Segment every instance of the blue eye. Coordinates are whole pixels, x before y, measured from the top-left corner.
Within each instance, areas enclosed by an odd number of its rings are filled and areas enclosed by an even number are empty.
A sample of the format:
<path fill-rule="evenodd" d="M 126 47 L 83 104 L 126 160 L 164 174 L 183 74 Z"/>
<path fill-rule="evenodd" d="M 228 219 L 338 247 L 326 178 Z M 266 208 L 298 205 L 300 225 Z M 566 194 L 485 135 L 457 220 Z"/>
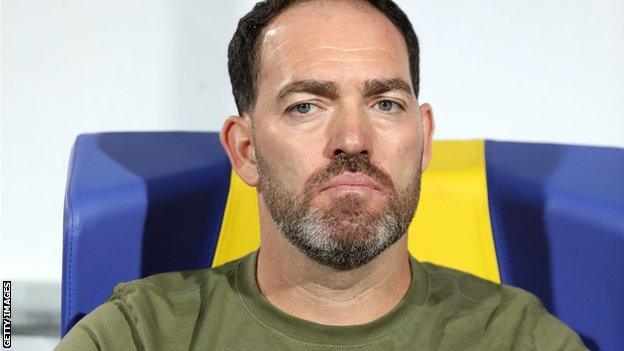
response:
<path fill-rule="evenodd" d="M 303 103 L 296 105 L 294 108 L 296 112 L 302 114 L 306 114 L 310 112 L 311 108 L 311 104 L 309 103 Z"/>
<path fill-rule="evenodd" d="M 303 103 L 299 103 L 290 107 L 288 110 L 288 112 L 294 115 L 299 116 L 306 116 L 311 114 L 315 112 L 316 107 L 314 104 L 307 102 Z"/>
<path fill-rule="evenodd" d="M 378 109 L 384 112 L 392 112 L 397 110 L 401 108 L 401 107 L 398 103 L 388 100 L 381 100 L 383 101 L 379 101 L 376 105 Z"/>

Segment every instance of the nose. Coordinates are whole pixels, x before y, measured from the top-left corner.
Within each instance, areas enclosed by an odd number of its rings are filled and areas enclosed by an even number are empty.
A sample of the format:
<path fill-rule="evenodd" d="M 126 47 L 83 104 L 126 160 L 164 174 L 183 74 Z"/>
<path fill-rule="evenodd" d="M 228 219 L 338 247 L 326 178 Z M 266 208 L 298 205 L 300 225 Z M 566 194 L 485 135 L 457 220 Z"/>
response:
<path fill-rule="evenodd" d="M 369 158 L 371 155 L 370 145 L 371 139 L 371 126 L 364 113 L 357 108 L 342 108 L 333 116 L 328 127 L 329 138 L 325 153 L 327 158 L 332 158 L 342 153 L 349 155 L 366 154 Z"/>

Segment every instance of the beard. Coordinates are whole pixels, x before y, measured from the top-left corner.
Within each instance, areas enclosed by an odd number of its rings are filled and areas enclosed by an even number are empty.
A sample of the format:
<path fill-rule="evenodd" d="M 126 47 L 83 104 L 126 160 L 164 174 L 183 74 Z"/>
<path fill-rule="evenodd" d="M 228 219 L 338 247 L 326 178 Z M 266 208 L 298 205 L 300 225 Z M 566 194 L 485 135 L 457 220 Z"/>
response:
<path fill-rule="evenodd" d="M 333 158 L 328 166 L 316 172 L 305 182 L 303 194 L 299 195 L 280 181 L 270 165 L 266 161 L 257 146 L 255 151 L 259 174 L 259 190 L 279 231 L 300 251 L 319 264 L 343 271 L 355 269 L 367 264 L 402 237 L 406 233 L 416 210 L 419 199 L 421 172 L 417 171 L 413 178 L 403 190 L 397 190 L 389 176 L 371 163 L 370 159 L 365 154 L 349 155 L 342 153 Z M 370 177 L 384 188 L 386 200 L 381 211 L 372 211 L 367 208 L 366 200 L 357 194 L 348 194 L 335 198 L 326 209 L 317 209 L 312 206 L 312 201 L 320 186 L 332 178 L 345 172 L 359 172 Z"/>

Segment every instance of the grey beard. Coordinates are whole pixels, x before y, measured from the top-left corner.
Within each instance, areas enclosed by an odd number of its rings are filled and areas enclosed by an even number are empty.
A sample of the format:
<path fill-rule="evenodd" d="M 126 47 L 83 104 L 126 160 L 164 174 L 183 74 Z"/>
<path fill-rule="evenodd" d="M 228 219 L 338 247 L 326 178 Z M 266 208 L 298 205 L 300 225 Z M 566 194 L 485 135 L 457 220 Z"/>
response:
<path fill-rule="evenodd" d="M 342 271 L 351 270 L 362 266 L 371 261 L 386 249 L 400 239 L 407 230 L 407 226 L 401 225 L 397 219 L 388 214 L 379 218 L 377 226 L 360 225 L 360 240 L 341 240 L 342 235 L 340 226 L 315 211 L 309 209 L 302 217 L 288 219 L 282 218 L 276 221 L 278 229 L 288 240 L 309 258 L 323 265 Z"/>
<path fill-rule="evenodd" d="M 278 229 L 299 251 L 320 264 L 342 271 L 355 269 L 368 263 L 401 238 L 407 231 L 415 212 L 419 196 L 420 177 L 418 176 L 408 187 L 406 191 L 389 197 L 386 210 L 379 214 L 372 213 L 362 208 L 362 200 L 356 195 L 347 195 L 334 202 L 328 210 L 321 212 L 312 208 L 309 201 L 300 201 L 283 186 L 271 181 L 262 183 L 263 198 Z"/>
<path fill-rule="evenodd" d="M 405 190 L 397 191 L 389 177 L 376 167 L 363 155 L 336 157 L 328 167 L 314 175 L 306 183 L 302 196 L 298 196 L 279 181 L 262 156 L 261 152 L 256 147 L 256 155 L 260 179 L 260 192 L 279 231 L 300 251 L 319 264 L 343 271 L 355 269 L 368 263 L 406 234 L 417 207 L 420 189 L 420 171 L 416 174 Z M 359 195 L 348 194 L 337 199 L 326 210 L 320 211 L 311 207 L 311 195 L 316 187 L 331 177 L 346 171 L 363 173 L 373 177 L 387 188 L 387 204 L 381 214 L 368 211 Z"/>

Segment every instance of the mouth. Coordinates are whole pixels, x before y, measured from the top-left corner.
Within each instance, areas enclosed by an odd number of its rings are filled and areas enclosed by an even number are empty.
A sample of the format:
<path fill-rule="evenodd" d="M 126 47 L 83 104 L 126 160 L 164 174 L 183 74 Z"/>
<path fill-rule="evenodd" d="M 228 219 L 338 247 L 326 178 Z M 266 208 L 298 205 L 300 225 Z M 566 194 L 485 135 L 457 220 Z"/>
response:
<path fill-rule="evenodd" d="M 383 187 L 377 182 L 368 176 L 362 173 L 354 173 L 346 172 L 331 179 L 321 187 L 320 192 L 333 191 L 374 191 L 383 192 Z"/>

